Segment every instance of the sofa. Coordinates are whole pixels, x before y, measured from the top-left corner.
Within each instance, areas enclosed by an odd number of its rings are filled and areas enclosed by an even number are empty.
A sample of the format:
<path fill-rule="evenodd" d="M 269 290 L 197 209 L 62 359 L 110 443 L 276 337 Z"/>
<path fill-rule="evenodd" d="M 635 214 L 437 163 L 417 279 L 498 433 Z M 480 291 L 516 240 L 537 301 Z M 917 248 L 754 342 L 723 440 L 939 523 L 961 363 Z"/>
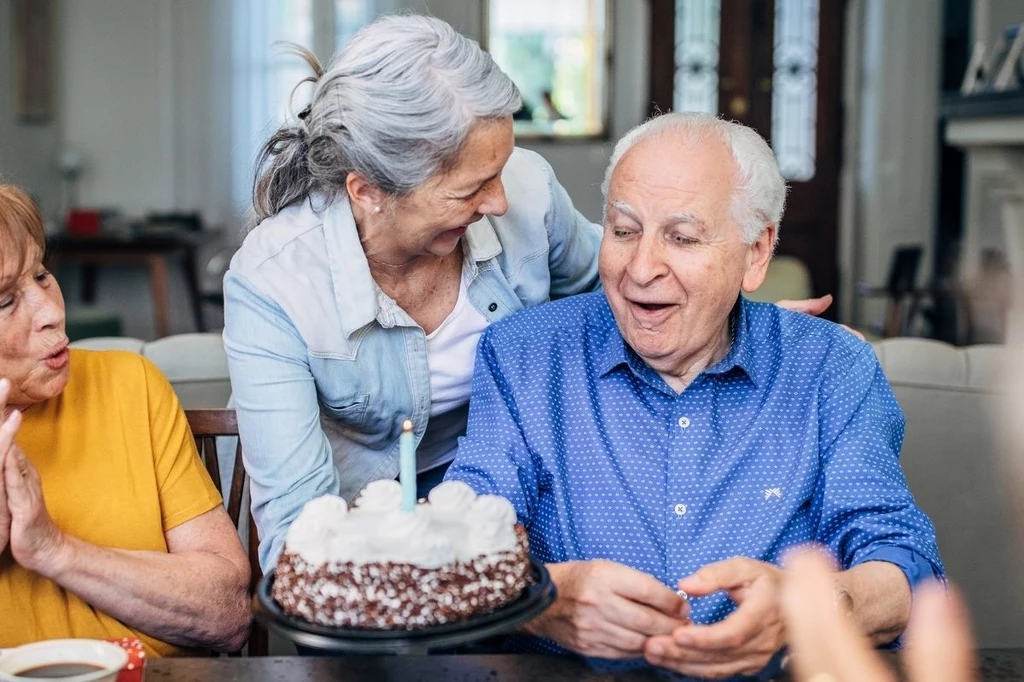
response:
<path fill-rule="evenodd" d="M 980 647 L 1024 647 L 1024 554 L 1021 550 L 1023 523 L 1015 526 L 1006 474 L 1011 463 L 1024 456 L 1024 444 L 1010 448 L 1000 447 L 1000 416 L 1006 396 L 1004 385 L 1008 359 L 1006 347 L 983 345 L 960 348 L 925 339 L 893 338 L 872 344 L 906 417 L 906 433 L 901 459 L 912 493 L 936 525 L 939 546 L 949 577 L 963 592 L 973 614 L 975 631 Z"/>
<path fill-rule="evenodd" d="M 874 348 L 906 416 L 907 428 L 901 459 L 910 486 L 918 502 L 936 524 L 940 549 L 950 577 L 961 587 L 975 617 L 975 632 L 982 647 L 1024 647 L 1024 556 L 1013 521 L 998 443 L 998 409 L 1006 394 L 1001 385 L 1007 356 L 1006 348 L 998 346 L 957 347 L 924 339 L 898 338 L 875 342 Z M 231 394 L 227 362 L 219 334 L 176 335 L 151 342 L 120 338 L 92 339 L 72 344 L 84 348 L 119 348 L 139 352 L 153 360 L 167 375 L 185 407 L 217 407 L 226 405 Z M 1024 445 L 1011 455 L 1024 459 Z"/>

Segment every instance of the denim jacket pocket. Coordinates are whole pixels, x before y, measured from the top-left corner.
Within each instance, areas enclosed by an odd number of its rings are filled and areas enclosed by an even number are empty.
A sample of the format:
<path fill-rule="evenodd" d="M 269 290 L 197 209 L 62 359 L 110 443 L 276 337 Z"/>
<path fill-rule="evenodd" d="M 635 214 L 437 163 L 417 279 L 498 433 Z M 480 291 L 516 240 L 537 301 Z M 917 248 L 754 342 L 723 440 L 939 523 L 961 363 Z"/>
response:
<path fill-rule="evenodd" d="M 346 402 L 342 404 L 332 404 L 330 401 L 324 400 L 322 395 L 320 402 L 321 409 L 325 414 L 333 419 L 337 420 L 350 427 L 359 427 L 365 416 L 369 402 L 369 395 L 356 395 L 354 402 Z"/>

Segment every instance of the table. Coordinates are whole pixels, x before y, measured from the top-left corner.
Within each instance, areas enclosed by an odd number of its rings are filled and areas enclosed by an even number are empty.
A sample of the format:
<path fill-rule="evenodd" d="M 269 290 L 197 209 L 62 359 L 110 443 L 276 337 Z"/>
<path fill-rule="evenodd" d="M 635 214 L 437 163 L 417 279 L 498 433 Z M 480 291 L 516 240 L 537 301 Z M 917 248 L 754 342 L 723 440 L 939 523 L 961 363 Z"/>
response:
<path fill-rule="evenodd" d="M 168 259 L 179 254 L 182 258 L 181 262 L 197 331 L 206 331 L 202 313 L 202 300 L 196 266 L 199 247 L 211 239 L 210 232 L 181 232 L 119 236 L 113 235 L 101 235 L 93 237 L 55 236 L 48 240 L 49 268 L 55 272 L 59 264 L 70 261 L 82 264 L 82 282 L 81 297 L 84 303 L 95 302 L 95 269 L 97 264 L 122 264 L 147 266 L 149 272 L 157 338 L 167 336 L 169 332 Z"/>
<path fill-rule="evenodd" d="M 147 665 L 146 682 L 203 682 L 216 680 L 226 682 L 278 682 L 282 680 L 349 682 L 431 682 L 438 680 L 457 682 L 497 682 L 503 680 L 544 680 L 550 682 L 610 682 L 614 680 L 623 682 L 672 679 L 651 669 L 614 674 L 595 672 L 578 660 L 573 658 L 532 655 L 486 655 L 480 656 L 359 656 L 332 658 L 205 658 L 152 660 Z M 980 654 L 983 682 L 1024 681 L 1024 649 L 984 650 Z M 776 681 L 784 682 L 790 678 L 783 676 Z"/>

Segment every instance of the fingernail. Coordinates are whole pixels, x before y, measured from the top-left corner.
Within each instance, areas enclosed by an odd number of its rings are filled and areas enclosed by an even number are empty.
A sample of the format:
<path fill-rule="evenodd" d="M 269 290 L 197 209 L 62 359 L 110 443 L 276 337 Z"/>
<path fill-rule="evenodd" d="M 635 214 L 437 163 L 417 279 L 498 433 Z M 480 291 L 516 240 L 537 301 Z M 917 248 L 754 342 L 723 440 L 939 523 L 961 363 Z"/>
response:
<path fill-rule="evenodd" d="M 681 646 L 690 646 L 692 643 L 692 638 L 685 634 L 675 634 L 674 637 L 675 642 Z"/>
<path fill-rule="evenodd" d="M 5 392 L 9 389 L 10 383 L 6 378 L 0 378 L 0 392 Z"/>
<path fill-rule="evenodd" d="M 650 655 L 656 657 L 660 657 L 664 655 L 664 649 L 662 645 L 657 644 L 653 644 L 649 646 L 649 651 Z"/>

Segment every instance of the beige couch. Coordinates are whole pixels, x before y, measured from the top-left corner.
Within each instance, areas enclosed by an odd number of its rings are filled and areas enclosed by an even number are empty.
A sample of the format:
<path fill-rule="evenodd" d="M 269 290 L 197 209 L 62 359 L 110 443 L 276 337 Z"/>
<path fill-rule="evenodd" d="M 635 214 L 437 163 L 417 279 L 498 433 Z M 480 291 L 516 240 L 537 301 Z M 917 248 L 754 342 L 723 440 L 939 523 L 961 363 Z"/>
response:
<path fill-rule="evenodd" d="M 912 492 L 936 525 L 940 550 L 950 578 L 962 588 L 973 613 L 976 634 L 982 647 L 1024 647 L 1024 555 L 1013 524 L 996 436 L 999 409 L 1004 393 L 999 384 L 1006 371 L 1006 349 L 997 345 L 958 348 L 934 341 L 898 338 L 880 341 L 873 345 L 908 421 L 901 459 Z M 1024 457 L 1024 445 L 1006 456 Z"/>
<path fill-rule="evenodd" d="M 97 337 L 74 342 L 73 347 L 98 350 L 119 349 L 140 353 L 154 362 L 168 378 L 185 408 L 214 407 L 223 407 L 227 405 L 231 390 L 226 357 L 220 333 L 193 333 L 174 335 L 150 342 L 126 337 Z"/>

